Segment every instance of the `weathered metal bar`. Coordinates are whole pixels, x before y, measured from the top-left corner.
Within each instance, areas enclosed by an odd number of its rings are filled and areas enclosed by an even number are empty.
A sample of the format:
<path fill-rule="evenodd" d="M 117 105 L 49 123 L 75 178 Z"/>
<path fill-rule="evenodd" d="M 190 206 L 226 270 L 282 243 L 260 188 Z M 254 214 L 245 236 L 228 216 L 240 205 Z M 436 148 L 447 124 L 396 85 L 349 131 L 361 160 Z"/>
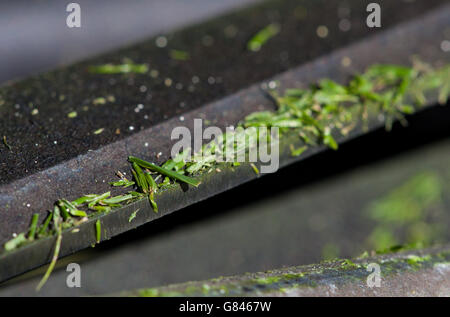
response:
<path fill-rule="evenodd" d="M 274 296 L 278 297 L 299 296 L 443 296 L 450 296 L 450 245 L 442 247 L 381 255 L 368 258 L 352 260 L 337 260 L 316 264 L 272 270 L 266 272 L 250 273 L 239 276 L 221 277 L 203 281 L 184 283 L 119 293 L 118 296 L 180 297 L 221 296 Z"/>
<path fill-rule="evenodd" d="M 83 194 L 90 193 L 95 183 L 95 190 L 109 190 L 107 183 L 115 170 L 127 170 L 126 156 L 131 155 L 151 158 L 160 152 L 167 153 L 167 149 L 171 147 L 170 133 L 174 127 L 184 125 L 192 129 L 192 123 L 195 118 L 202 118 L 222 127 L 235 124 L 247 114 L 258 110 L 273 109 L 274 105 L 257 84 L 218 101 L 197 109 L 184 115 L 183 122 L 178 118 L 171 119 L 166 122 L 142 131 L 127 138 L 63 163 L 57 166 L 1 187 L 0 204 L 8 206 L 2 216 L 0 242 L 9 238 L 12 232 L 27 229 L 30 211 L 25 204 L 30 197 L 46 197 L 38 201 L 33 201 L 33 207 L 39 210 L 44 210 L 49 207 L 50 202 L 62 197 L 75 198 Z M 272 78 L 280 83 L 280 89 L 299 87 L 325 77 L 344 82 L 351 73 L 362 70 L 373 63 L 407 63 L 410 56 L 414 54 L 429 62 L 438 63 L 448 63 L 448 55 L 440 50 L 441 35 L 449 23 L 450 6 L 446 5 L 425 15 L 418 20 L 403 24 L 302 66 Z M 73 233 L 69 230 L 64 233 L 61 255 L 67 255 L 95 243 L 95 220 L 100 219 L 103 223 L 102 241 L 120 233 L 246 182 L 257 177 L 247 164 L 233 169 L 224 168 L 221 173 L 212 173 L 204 176 L 203 183 L 198 189 L 190 188 L 177 188 L 164 192 L 157 198 L 161 213 L 155 214 L 146 199 L 93 219 L 81 225 L 78 233 Z M 0 254 L 0 281 L 4 280 L 50 261 L 54 238 L 46 238 L 14 251 Z M 300 160 L 291 156 L 288 147 L 283 147 L 281 153 L 280 166 L 284 166 Z M 306 158 L 325 149 L 321 147 L 308 150 L 300 159 Z M 345 138 L 340 138 L 338 142 L 344 142 L 362 134 L 362 130 L 357 130 Z M 130 213 L 139 210 L 134 221 L 128 222 Z M 345 58 L 351 60 L 351 66 L 347 67 L 340 62 Z M 379 128 L 382 122 L 373 122 L 371 130 Z M 146 143 L 151 145 L 148 149 Z"/>
<path fill-rule="evenodd" d="M 100 147 L 122 139 L 135 133 L 229 95 L 252 84 L 259 82 L 344 46 L 418 16 L 440 5 L 445 4 L 445 0 L 417 0 L 413 3 L 398 1 L 382 1 L 383 15 L 383 28 L 367 28 L 365 22 L 367 1 L 354 0 L 342 1 L 314 0 L 266 0 L 260 4 L 196 25 L 155 37 L 141 43 L 50 72 L 15 82 L 10 82 L 0 87 L 0 117 L 1 137 L 6 136 L 12 147 L 11 151 L 0 145 L 0 182 L 2 186 Z M 248 40 L 258 31 L 270 23 L 277 23 L 280 27 L 279 34 L 266 43 L 260 51 L 254 52 L 246 48 Z M 140 72 L 109 74 L 91 72 L 91 67 L 106 64 L 131 64 L 144 65 Z M 319 37 L 316 30 L 320 26 L 328 30 L 327 37 Z M 342 21 L 348 26 L 343 29 L 339 27 Z M 181 60 L 175 56 L 181 52 Z M 32 203 L 29 208 L 39 207 Z M 93 133 L 102 129 L 100 134 Z"/>

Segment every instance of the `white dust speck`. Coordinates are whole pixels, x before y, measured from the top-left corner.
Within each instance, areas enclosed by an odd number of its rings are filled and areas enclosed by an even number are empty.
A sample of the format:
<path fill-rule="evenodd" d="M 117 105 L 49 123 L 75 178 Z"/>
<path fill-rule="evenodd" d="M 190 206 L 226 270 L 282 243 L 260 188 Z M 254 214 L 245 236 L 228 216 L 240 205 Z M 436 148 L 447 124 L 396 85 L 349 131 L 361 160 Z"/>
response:
<path fill-rule="evenodd" d="M 440 46 L 442 51 L 446 52 L 450 52 L 450 41 L 448 40 L 444 40 L 442 41 Z"/>
<path fill-rule="evenodd" d="M 277 83 L 275 81 L 271 81 L 268 83 L 268 87 L 271 89 L 275 89 L 277 87 Z"/>
<path fill-rule="evenodd" d="M 346 56 L 342 58 L 341 61 L 341 65 L 344 67 L 349 67 L 351 65 L 352 61 L 349 57 Z"/>
<path fill-rule="evenodd" d="M 168 87 L 170 87 L 172 84 L 172 79 L 168 78 L 166 78 L 164 82 L 164 84 Z"/>
<path fill-rule="evenodd" d="M 195 84 L 199 83 L 200 80 L 198 76 L 193 76 L 192 79 L 192 83 Z"/>
<path fill-rule="evenodd" d="M 157 47 L 162 48 L 166 47 L 168 42 L 167 38 L 164 36 L 160 36 L 158 37 L 157 37 L 155 42 Z"/>
<path fill-rule="evenodd" d="M 339 21 L 339 25 L 338 25 L 340 30 L 344 32 L 346 32 L 350 30 L 351 28 L 351 24 L 350 20 L 346 19 L 342 19 Z"/>
<path fill-rule="evenodd" d="M 323 25 L 319 25 L 321 26 L 318 26 L 316 32 L 318 37 L 322 38 L 326 38 L 328 35 L 329 31 L 327 27 Z"/>

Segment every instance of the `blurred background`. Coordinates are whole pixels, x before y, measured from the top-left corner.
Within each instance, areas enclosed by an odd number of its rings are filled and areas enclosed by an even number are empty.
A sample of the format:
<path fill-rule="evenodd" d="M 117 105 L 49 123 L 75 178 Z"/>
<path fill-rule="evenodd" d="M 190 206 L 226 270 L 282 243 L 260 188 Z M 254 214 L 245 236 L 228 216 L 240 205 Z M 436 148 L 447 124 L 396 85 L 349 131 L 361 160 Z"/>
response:
<path fill-rule="evenodd" d="M 81 5 L 82 11 L 82 27 L 71 29 L 66 26 L 66 7 L 71 1 L 49 0 L 16 0 L 14 1 L 0 1 L 0 82 L 44 71 L 116 48 L 134 43 L 145 38 L 209 18 L 216 15 L 259 1 L 257 0 L 222 0 L 218 1 L 202 0 L 152 0 L 148 1 L 138 0 L 81 0 L 73 1 Z"/>

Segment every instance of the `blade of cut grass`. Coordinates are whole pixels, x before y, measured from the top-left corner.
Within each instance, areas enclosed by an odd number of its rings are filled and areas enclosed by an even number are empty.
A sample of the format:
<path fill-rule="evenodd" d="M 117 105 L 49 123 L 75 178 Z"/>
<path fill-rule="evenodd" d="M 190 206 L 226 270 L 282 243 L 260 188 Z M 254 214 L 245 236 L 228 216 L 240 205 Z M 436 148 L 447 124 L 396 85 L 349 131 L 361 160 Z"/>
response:
<path fill-rule="evenodd" d="M 156 183 L 152 177 L 149 173 L 145 173 L 145 176 L 149 185 L 150 192 L 149 195 L 149 199 L 150 203 L 152 206 L 155 213 L 159 212 L 158 211 L 158 208 L 156 203 L 154 199 L 154 194 L 157 190 L 158 187 Z"/>
<path fill-rule="evenodd" d="M 135 64 L 130 60 L 125 63 L 116 65 L 114 64 L 107 64 L 92 66 L 88 67 L 89 72 L 99 74 L 119 74 L 136 73 L 143 74 L 148 72 L 148 66 L 145 64 Z"/>
<path fill-rule="evenodd" d="M 40 291 L 40 289 L 44 286 L 48 279 L 55 266 L 59 256 L 60 248 L 62 240 L 62 225 L 60 224 L 57 231 L 58 231 L 57 237 L 55 245 L 55 248 L 51 263 L 50 264 L 44 276 L 38 285 L 36 289 L 36 291 Z"/>
<path fill-rule="evenodd" d="M 57 203 L 58 207 L 60 207 L 59 209 L 61 213 L 62 217 L 64 221 L 71 217 L 69 213 L 67 208 L 61 200 L 60 199 Z"/>
<path fill-rule="evenodd" d="M 9 150 L 11 151 L 12 149 L 12 147 L 7 143 L 6 136 L 3 136 L 3 143 L 8 149 Z"/>
<path fill-rule="evenodd" d="M 121 195 L 117 196 L 102 200 L 101 202 L 109 205 L 110 204 L 117 204 L 122 202 L 127 201 L 134 198 L 134 196 L 130 194 L 126 194 L 128 195 Z"/>
<path fill-rule="evenodd" d="M 28 238 L 31 241 L 33 241 L 35 237 L 37 226 L 38 221 L 39 217 L 39 214 L 35 213 L 36 214 L 33 214 L 29 231 Z"/>
<path fill-rule="evenodd" d="M 125 187 L 123 188 L 129 187 L 135 185 L 135 182 L 126 180 L 119 180 L 121 181 L 111 182 L 109 184 L 115 187 Z"/>
<path fill-rule="evenodd" d="M 92 202 L 94 200 L 99 196 L 95 194 L 89 194 L 84 196 L 83 196 L 71 202 L 75 207 L 82 205 L 86 203 Z"/>
<path fill-rule="evenodd" d="M 152 176 L 149 173 L 145 173 L 145 175 L 148 185 L 149 183 L 149 188 L 151 192 L 156 192 L 158 187 L 157 186 L 156 182 L 155 181 Z"/>
<path fill-rule="evenodd" d="M 133 213 L 129 216 L 128 221 L 130 223 L 136 218 L 137 214 L 137 213 L 139 210 L 138 208 L 136 211 L 132 212 Z"/>
<path fill-rule="evenodd" d="M 95 226 L 96 228 L 96 242 L 99 243 L 101 239 L 101 223 L 99 218 L 96 222 Z"/>
<path fill-rule="evenodd" d="M 45 220 L 43 224 L 40 228 L 38 232 L 38 235 L 44 235 L 47 230 L 50 223 L 53 217 L 53 212 L 50 212 L 46 219 Z"/>
<path fill-rule="evenodd" d="M 152 191 L 149 195 L 149 201 L 152 206 L 153 209 L 155 213 L 158 213 L 158 207 L 154 198 L 154 194 Z"/>
<path fill-rule="evenodd" d="M 44 286 L 48 279 L 55 266 L 58 259 L 61 245 L 62 241 L 62 224 L 60 212 L 61 209 L 56 206 L 55 206 L 53 214 L 53 216 L 55 228 L 57 232 L 57 236 L 55 246 L 55 248 L 51 262 L 45 274 L 39 283 L 36 289 L 36 291 L 38 291 Z"/>
<path fill-rule="evenodd" d="M 97 195 L 94 199 L 89 202 L 88 207 L 91 209 L 102 200 L 106 199 L 110 196 L 111 192 L 106 192 L 106 193 L 99 195 Z"/>
<path fill-rule="evenodd" d="M 4 244 L 4 248 L 6 251 L 10 251 L 15 249 L 27 241 L 27 239 L 25 235 L 25 233 L 20 233 L 15 237 Z"/>
<path fill-rule="evenodd" d="M 148 193 L 149 191 L 149 185 L 145 176 L 141 168 L 137 163 L 133 162 L 133 168 L 137 177 L 138 183 L 140 184 L 140 188 L 144 193 Z"/>
<path fill-rule="evenodd" d="M 299 156 L 304 153 L 303 152 L 307 150 L 307 146 L 303 146 L 299 148 L 295 149 L 293 145 L 290 146 L 291 151 L 291 155 L 294 156 Z"/>
<path fill-rule="evenodd" d="M 62 199 L 60 200 L 63 206 L 62 210 L 63 209 L 65 208 L 69 213 L 71 215 L 75 217 L 86 217 L 87 215 L 85 211 L 79 210 L 71 203 L 65 199 Z"/>
<path fill-rule="evenodd" d="M 170 55 L 171 59 L 182 61 L 186 61 L 190 59 L 190 54 L 187 52 L 181 50 L 177 50 L 173 49 L 170 51 Z"/>
<path fill-rule="evenodd" d="M 260 171 L 259 173 L 259 170 L 254 163 L 250 163 L 250 165 L 255 173 L 255 174 L 259 175 Z"/>
<path fill-rule="evenodd" d="M 104 213 L 106 213 L 110 212 L 112 208 L 109 206 L 103 206 L 97 205 L 95 206 L 94 206 L 90 209 Z"/>
<path fill-rule="evenodd" d="M 193 178 L 183 175 L 180 174 L 176 172 L 165 169 L 159 166 L 154 164 L 135 157 L 133 156 L 129 156 L 129 161 L 135 163 L 140 166 L 159 173 L 169 177 L 177 180 L 194 186 L 197 187 L 201 182 Z"/>
<path fill-rule="evenodd" d="M 250 40 L 247 44 L 247 49 L 251 51 L 255 52 L 259 51 L 264 44 L 271 38 L 278 34 L 280 30 L 280 26 L 275 23 L 273 23 L 268 25 L 255 34 Z"/>

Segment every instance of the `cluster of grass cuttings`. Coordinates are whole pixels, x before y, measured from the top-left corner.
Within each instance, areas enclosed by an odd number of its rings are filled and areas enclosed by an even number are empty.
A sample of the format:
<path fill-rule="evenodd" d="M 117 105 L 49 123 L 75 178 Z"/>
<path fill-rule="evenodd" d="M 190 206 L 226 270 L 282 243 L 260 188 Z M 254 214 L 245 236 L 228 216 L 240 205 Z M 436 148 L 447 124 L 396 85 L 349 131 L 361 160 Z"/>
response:
<path fill-rule="evenodd" d="M 256 112 L 246 116 L 234 131 L 224 133 L 213 141 L 206 144 L 197 152 L 191 155 L 189 161 L 190 148 L 162 165 L 185 175 L 193 175 L 211 170 L 218 161 L 218 157 L 222 158 L 219 162 L 227 161 L 236 162 L 224 159 L 228 152 L 234 153 L 234 158 L 248 151 L 250 147 L 260 140 L 260 130 L 251 128 L 267 128 L 278 127 L 281 135 L 287 132 L 297 131 L 304 145 L 298 148 L 291 147 L 291 155 L 298 156 L 312 146 L 324 145 L 336 150 L 338 146 L 335 136 L 346 136 L 359 125 L 365 131 L 369 126 L 369 119 L 383 120 L 387 130 L 391 130 L 394 120 L 406 125 L 405 115 L 411 114 L 426 103 L 426 95 L 437 90 L 439 103 L 444 104 L 448 97 L 450 81 L 450 64 L 436 70 L 430 66 L 415 59 L 413 68 L 395 65 L 373 65 L 364 73 L 353 77 L 346 86 L 325 78 L 306 89 L 287 89 L 281 97 L 276 91 L 269 91 L 277 106 L 277 110 Z M 270 139 L 270 133 L 266 136 Z"/>
<path fill-rule="evenodd" d="M 51 262 L 44 276 L 37 287 L 39 291 L 46 282 L 55 266 L 60 251 L 62 240 L 62 230 L 72 228 L 75 230 L 80 225 L 96 215 L 108 213 L 114 208 L 118 208 L 147 196 L 155 212 L 158 212 L 158 207 L 154 199 L 154 195 L 158 189 L 168 184 L 172 180 L 186 183 L 197 187 L 201 183 L 195 179 L 146 161 L 130 156 L 129 160 L 132 164 L 132 174 L 135 181 L 129 181 L 122 172 L 117 172 L 117 176 L 121 179 L 110 183 L 113 187 L 128 187 L 135 186 L 136 190 L 130 191 L 125 194 L 115 196 L 111 196 L 111 192 L 107 192 L 102 194 L 88 194 L 71 201 L 64 199 L 58 200 L 54 205 L 54 209 L 48 215 L 40 226 L 38 225 L 39 217 L 37 213 L 32 216 L 31 224 L 27 233 L 21 233 L 4 244 L 5 251 L 12 251 L 37 239 L 52 236 L 57 236 L 56 240 L 54 252 Z M 96 234 L 96 241 L 100 243 L 101 235 L 101 223 L 98 219 L 95 224 Z M 151 171 L 158 173 L 166 177 L 164 182 L 156 183 L 151 174 Z"/>
<path fill-rule="evenodd" d="M 225 133 L 204 146 L 196 153 L 191 154 L 190 148 L 185 150 L 160 166 L 132 156 L 127 157 L 132 166 L 133 180 L 128 180 L 122 172 L 116 172 L 120 180 L 109 183 L 115 187 L 132 188 L 134 189 L 118 196 L 111 196 L 110 192 L 99 194 L 88 194 L 72 201 L 61 199 L 55 203 L 54 208 L 39 227 L 39 214 L 33 215 L 29 231 L 18 235 L 4 245 L 6 251 L 14 250 L 36 239 L 51 236 L 57 236 L 53 259 L 39 287 L 45 283 L 57 260 L 62 239 L 62 230 L 79 226 L 90 218 L 97 215 L 107 213 L 114 209 L 147 196 L 154 211 L 159 212 L 154 194 L 175 182 L 184 183 L 197 187 L 201 182 L 193 177 L 213 168 L 218 162 L 217 153 L 225 154 L 230 147 L 235 155 L 246 152 L 258 139 L 258 129 L 248 129 L 252 127 L 278 127 L 282 136 L 286 131 L 297 131 L 305 146 L 297 149 L 292 148 L 292 155 L 300 155 L 310 146 L 325 145 L 337 150 L 338 145 L 333 135 L 346 135 L 360 124 L 367 127 L 369 118 L 373 116 L 384 119 L 387 129 L 391 128 L 395 119 L 405 123 L 405 116 L 426 103 L 426 96 L 431 92 L 438 92 L 439 103 L 445 104 L 450 90 L 450 64 L 436 70 L 425 64 L 416 61 L 413 68 L 394 65 L 374 65 L 363 74 L 357 75 L 345 86 L 328 79 L 323 80 L 307 89 L 288 89 L 282 97 L 272 91 L 271 93 L 277 105 L 277 111 L 265 111 L 252 113 L 245 118 L 234 131 Z M 96 242 L 101 240 L 101 222 L 96 221 Z M 251 167 L 258 173 L 255 165 Z M 230 162 L 234 166 L 240 163 Z"/>
<path fill-rule="evenodd" d="M 390 130 L 394 121 L 399 120 L 402 124 L 406 123 L 404 115 L 411 114 L 419 107 L 426 103 L 426 94 L 438 90 L 440 103 L 444 105 L 448 98 L 450 81 L 450 64 L 437 70 L 417 61 L 413 68 L 394 65 L 375 65 L 371 67 L 363 74 L 357 75 L 345 86 L 328 79 L 323 80 L 307 89 L 289 89 L 281 96 L 274 92 L 271 93 L 278 107 L 277 111 L 264 111 L 251 114 L 247 116 L 242 124 L 246 127 L 255 126 L 276 127 L 280 128 L 280 132 L 297 129 L 306 146 L 296 149 L 292 148 L 292 155 L 299 155 L 310 146 L 324 144 L 336 150 L 338 145 L 333 136 L 340 134 L 345 136 L 361 123 L 363 129 L 367 130 L 370 116 L 384 120 L 386 129 Z"/>

